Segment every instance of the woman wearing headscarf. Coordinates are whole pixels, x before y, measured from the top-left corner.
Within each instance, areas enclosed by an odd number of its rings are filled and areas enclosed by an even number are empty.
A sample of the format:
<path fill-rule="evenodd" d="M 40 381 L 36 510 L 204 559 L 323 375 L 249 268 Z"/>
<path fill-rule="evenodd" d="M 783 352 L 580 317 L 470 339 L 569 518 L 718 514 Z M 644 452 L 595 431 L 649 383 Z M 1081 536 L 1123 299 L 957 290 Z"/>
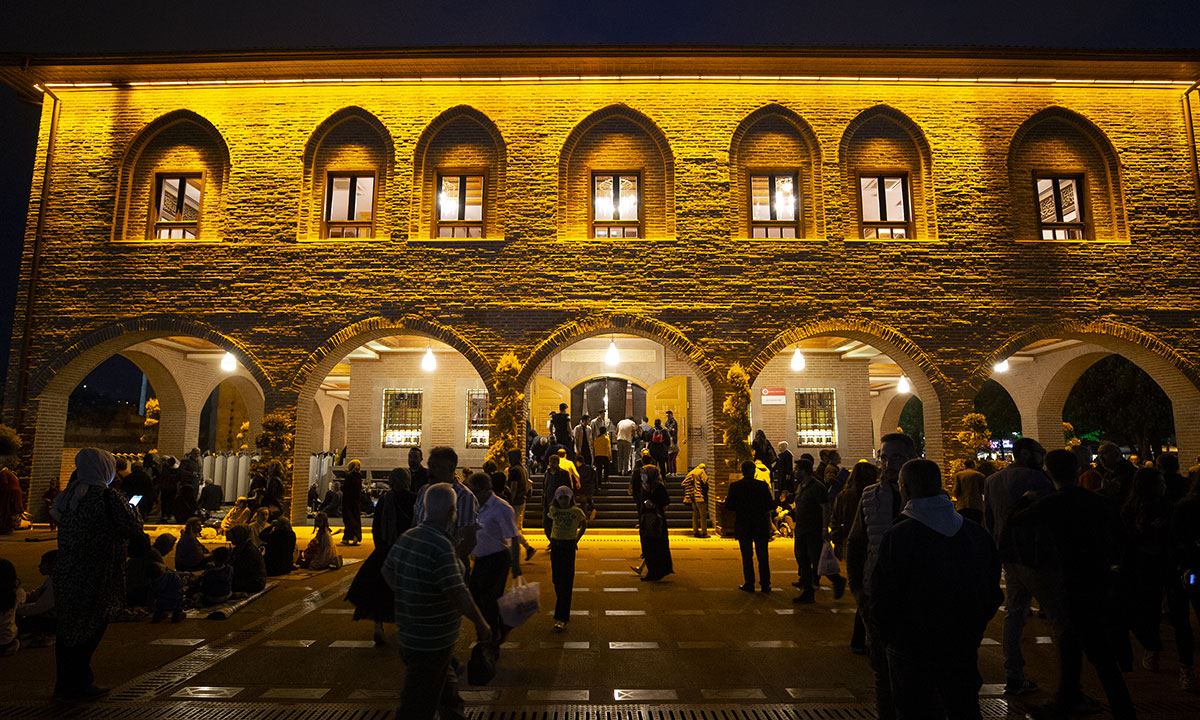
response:
<path fill-rule="evenodd" d="M 343 538 L 340 544 L 351 545 L 358 545 L 362 539 L 362 531 L 360 497 L 362 493 L 363 479 L 360 460 L 351 460 L 347 467 L 347 471 L 342 488 L 342 513 L 344 528 Z"/>
<path fill-rule="evenodd" d="M 290 523 L 286 518 L 280 517 L 273 522 L 261 532 L 259 536 L 264 548 L 264 562 L 269 576 L 275 576 L 289 574 L 294 568 L 294 562 L 296 543 L 296 535 Z"/>
<path fill-rule="evenodd" d="M 233 569 L 233 591 L 253 594 L 264 590 L 266 582 L 266 568 L 263 556 L 251 537 L 251 533 L 247 525 L 235 525 L 228 530 L 227 537 L 233 547 L 230 563 Z"/>
<path fill-rule="evenodd" d="M 25 510 L 23 496 L 18 477 L 6 466 L 0 465 L 0 534 L 9 534 L 19 527 Z"/>
<path fill-rule="evenodd" d="M 106 451 L 85 447 L 76 454 L 76 477 L 56 498 L 50 512 L 59 525 L 58 538 L 59 553 L 53 573 L 58 621 L 56 648 L 57 675 L 54 695 L 57 700 L 74 701 L 93 699 L 103 696 L 108 691 L 95 685 L 90 663 L 109 623 L 123 607 L 125 596 L 125 564 L 129 539 L 142 531 L 138 517 L 119 493 L 108 487 L 115 475 L 115 459 Z"/>
<path fill-rule="evenodd" d="M 660 478 L 659 468 L 654 465 L 648 465 L 642 469 L 645 480 L 639 517 L 639 531 L 642 553 L 645 561 L 646 575 L 641 580 L 655 582 L 674 572 L 668 539 L 665 510 L 671 500 Z"/>
<path fill-rule="evenodd" d="M 300 567 L 316 570 L 321 570 L 339 567 L 341 560 L 334 549 L 328 521 L 328 516 L 324 513 L 317 513 L 314 520 L 314 536 L 301 554 L 299 563 Z"/>
<path fill-rule="evenodd" d="M 374 640 L 377 646 L 386 644 L 383 623 L 394 622 L 394 593 L 382 576 L 382 566 L 397 538 L 412 526 L 416 495 L 410 489 L 410 474 L 408 470 L 399 467 L 392 470 L 388 478 L 389 489 L 381 497 L 374 512 L 372 529 L 374 548 L 357 573 L 346 597 L 356 608 L 352 619 L 369 619 L 374 621 Z"/>

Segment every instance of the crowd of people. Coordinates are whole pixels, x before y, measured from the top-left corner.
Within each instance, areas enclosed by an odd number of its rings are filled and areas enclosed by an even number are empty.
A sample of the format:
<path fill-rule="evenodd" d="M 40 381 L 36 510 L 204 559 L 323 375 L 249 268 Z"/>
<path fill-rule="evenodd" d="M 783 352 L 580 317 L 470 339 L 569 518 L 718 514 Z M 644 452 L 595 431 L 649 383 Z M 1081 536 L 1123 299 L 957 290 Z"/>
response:
<path fill-rule="evenodd" d="M 836 448 L 793 456 L 786 443 L 773 444 L 758 430 L 738 479 L 718 505 L 733 518 L 746 592 L 772 589 L 767 543 L 781 536 L 793 540 L 798 604 L 813 603 L 822 577 L 831 582 L 835 599 L 849 589 L 858 606 L 849 648 L 871 660 L 879 718 L 979 718 L 977 653 L 986 627 L 1003 602 L 1006 694 L 1019 697 L 1038 691 L 1038 679 L 1026 676 L 1021 636 L 1035 601 L 1052 625 L 1060 672 L 1053 700 L 1030 708 L 1034 718 L 1065 718 L 1100 708 L 1080 687 L 1082 658 L 1094 666 L 1114 718 L 1136 715 L 1123 675 L 1134 666 L 1132 637 L 1142 648 L 1141 665 L 1156 671 L 1164 664 L 1160 627 L 1164 605 L 1174 634 L 1181 689 L 1196 690 L 1191 612 L 1200 613 L 1200 457 L 1184 478 L 1176 456 L 1167 453 L 1138 467 L 1110 443 L 1101 445 L 1094 465 L 1080 450 L 1047 452 L 1033 439 L 1018 440 L 1010 463 L 969 462 L 948 480 L 936 463 L 919 458 L 913 439 L 897 432 L 882 437 L 877 459 L 844 467 Z M 108 623 L 142 611 L 154 620 L 181 620 L 186 607 L 214 605 L 262 591 L 271 575 L 341 566 L 326 512 L 316 511 L 313 537 L 303 551 L 270 486 L 281 482 L 282 468 L 269 467 L 253 496 L 240 498 L 215 528 L 206 525 L 198 482 L 194 509 L 179 493 L 192 491 L 191 479 L 163 483 L 152 473 L 91 448 L 79 451 L 71 481 L 51 502 L 60 546 L 41 558 L 42 585 L 27 594 L 9 561 L 0 560 L 0 655 L 54 644 L 58 658 L 57 699 L 78 700 L 100 697 L 89 663 Z M 536 550 L 525 536 L 524 515 L 533 486 L 529 468 L 544 469 L 543 518 L 555 595 L 554 631 L 569 629 L 577 548 L 592 515 L 587 494 L 601 476 L 596 451 L 605 451 L 606 425 L 584 419 L 571 429 L 573 445 L 510 452 L 506 471 L 488 462 L 481 472 L 461 471 L 453 448 L 435 447 L 427 459 L 414 447 L 407 468 L 394 468 L 372 515 L 373 551 L 359 569 L 347 595 L 357 619 L 373 621 L 376 644 L 387 644 L 386 623 L 394 623 L 407 668 L 400 713 L 404 717 L 433 717 L 439 708 L 461 710 L 453 650 L 463 616 L 474 622 L 479 645 L 496 662 L 508 631 L 498 606 L 511 577 L 517 583 Z M 656 582 L 673 573 L 662 462 L 649 447 L 657 426 L 670 441 L 666 424 L 657 423 L 640 455 L 629 460 L 630 494 L 636 503 L 645 582 Z M 708 476 L 702 463 L 681 480 L 697 537 L 707 535 Z M 142 519 L 165 502 L 173 518 L 190 511 L 180 536 L 145 534 Z M 342 543 L 361 541 L 361 521 L 351 513 Z M 350 461 L 344 486 L 361 486 L 361 464 Z M 219 531 L 228 544 L 207 550 Z M 623 471 L 625 456 L 618 452 L 614 467 Z"/>

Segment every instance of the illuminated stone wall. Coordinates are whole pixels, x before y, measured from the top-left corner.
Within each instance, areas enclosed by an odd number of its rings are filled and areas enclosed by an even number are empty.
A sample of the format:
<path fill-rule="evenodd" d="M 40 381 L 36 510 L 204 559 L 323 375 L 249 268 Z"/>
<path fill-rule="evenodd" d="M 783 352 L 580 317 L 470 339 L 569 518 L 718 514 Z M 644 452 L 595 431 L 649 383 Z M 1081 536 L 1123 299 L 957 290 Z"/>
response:
<path fill-rule="evenodd" d="M 805 327 L 872 342 L 880 334 L 907 351 L 929 378 L 927 443 L 933 457 L 947 463 L 959 450 L 950 434 L 995 360 L 1012 341 L 1059 322 L 1120 334 L 1127 352 L 1160 359 L 1179 382 L 1167 390 L 1179 401 L 1194 394 L 1200 357 L 1196 196 L 1178 87 L 720 82 L 706 81 L 564 82 L 218 86 L 63 90 L 47 198 L 40 196 L 51 114 L 44 113 L 19 297 L 26 297 L 39 210 L 43 227 L 25 390 L 17 402 L 25 301 L 18 312 L 5 414 L 26 436 L 64 411 L 61 386 L 126 331 L 133 342 L 157 334 L 195 334 L 232 349 L 264 386 L 267 410 L 292 409 L 334 336 L 356 323 L 418 325 L 471 356 L 486 383 L 501 354 L 512 349 L 523 362 L 555 331 L 576 321 L 599 327 L 610 317 L 645 318 L 681 337 L 711 382 L 717 412 L 712 436 L 719 440 L 725 369 L 738 360 L 757 372 Z M 1111 243 L 1028 243 L 1033 207 L 1015 200 L 1029 187 L 1013 180 L 1008 158 L 1020 127 L 1046 108 L 1093 128 L 1119 161 L 1107 204 L 1095 202 Z M 147 208 L 138 192 L 123 200 L 122 168 L 147 127 L 169 114 L 210 123 L 229 150 L 214 234 L 196 243 L 112 242 L 143 239 Z M 744 238 L 742 171 L 730 166 L 733 135 L 753 112 L 775 103 L 803 120 L 817 145 L 805 205 L 815 213 L 801 241 L 751 241 Z M 666 141 L 661 212 L 650 193 L 645 240 L 614 242 L 587 240 L 578 188 L 563 177 L 564 147 L 574 142 L 584 167 L 592 134 L 609 121 Z M 310 242 L 316 179 L 305 163 L 315 131 L 348 106 L 386 130 L 376 240 Z M 497 169 L 496 235 L 478 243 L 430 242 L 425 229 L 432 212 L 428 162 L 445 146 L 425 139 L 431 123 L 449 111 L 486 118 L 503 140 L 503 171 Z M 916 163 L 926 146 L 928 155 L 916 193 L 917 237 L 909 241 L 858 242 L 852 160 Z M 630 138 L 609 146 L 646 165 L 646 186 L 656 182 L 651 144 Z M 881 143 L 858 146 L 846 140 L 880 125 L 891 144 L 913 154 L 871 155 Z M 1180 437 L 1184 452 L 1200 451 L 1200 420 L 1193 411 Z M 1046 140 L 1042 128 L 1028 136 L 1042 152 L 1071 154 L 1077 143 Z M 807 167 L 801 153 L 779 143 L 778 165 Z M 300 437 L 310 437 L 311 395 L 299 407 Z M 609 119 L 576 131 L 595 112 Z M 34 467 L 34 492 L 49 476 Z"/>

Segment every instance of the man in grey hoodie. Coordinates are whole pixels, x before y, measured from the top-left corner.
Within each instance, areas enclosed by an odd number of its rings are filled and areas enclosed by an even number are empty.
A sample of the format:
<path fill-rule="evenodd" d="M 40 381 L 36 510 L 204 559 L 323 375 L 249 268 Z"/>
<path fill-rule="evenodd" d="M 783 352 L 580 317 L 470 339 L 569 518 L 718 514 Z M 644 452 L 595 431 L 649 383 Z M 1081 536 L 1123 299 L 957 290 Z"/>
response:
<path fill-rule="evenodd" d="M 1000 588 L 1000 560 L 993 540 L 981 526 L 960 516 L 943 489 L 940 468 L 931 460 L 918 459 L 907 462 L 900 472 L 900 491 L 906 503 L 900 520 L 883 536 L 872 577 L 869 616 L 870 631 L 886 648 L 893 701 L 897 718 L 946 717 L 955 720 L 977 720 L 981 715 L 977 697 L 983 681 L 978 671 L 977 652 L 987 625 L 1004 598 Z"/>

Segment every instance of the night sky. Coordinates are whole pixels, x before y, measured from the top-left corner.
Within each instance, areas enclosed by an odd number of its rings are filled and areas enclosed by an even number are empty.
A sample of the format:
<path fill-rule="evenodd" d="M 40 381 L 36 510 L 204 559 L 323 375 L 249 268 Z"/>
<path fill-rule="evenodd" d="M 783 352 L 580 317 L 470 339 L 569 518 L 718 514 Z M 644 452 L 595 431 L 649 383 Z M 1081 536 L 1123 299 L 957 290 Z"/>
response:
<path fill-rule="evenodd" d="M 667 45 L 945 47 L 1035 47 L 1073 49 L 1160 49 L 1193 50 L 1200 48 L 1200 0 L 1003 0 L 987 3 L 969 0 L 813 2 L 809 0 L 740 0 L 725 2 L 669 0 L 606 0 L 586 3 L 570 0 L 415 2 L 411 0 L 340 2 L 325 0 L 212 0 L 200 3 L 126 2 L 79 2 L 75 0 L 6 0 L 0 7 L 0 62 L 20 64 L 22 55 L 224 50 L 509 45 Z M 11 90 L 0 85 L 0 383 L 7 368 L 7 352 L 39 111 L 18 101 Z"/>

